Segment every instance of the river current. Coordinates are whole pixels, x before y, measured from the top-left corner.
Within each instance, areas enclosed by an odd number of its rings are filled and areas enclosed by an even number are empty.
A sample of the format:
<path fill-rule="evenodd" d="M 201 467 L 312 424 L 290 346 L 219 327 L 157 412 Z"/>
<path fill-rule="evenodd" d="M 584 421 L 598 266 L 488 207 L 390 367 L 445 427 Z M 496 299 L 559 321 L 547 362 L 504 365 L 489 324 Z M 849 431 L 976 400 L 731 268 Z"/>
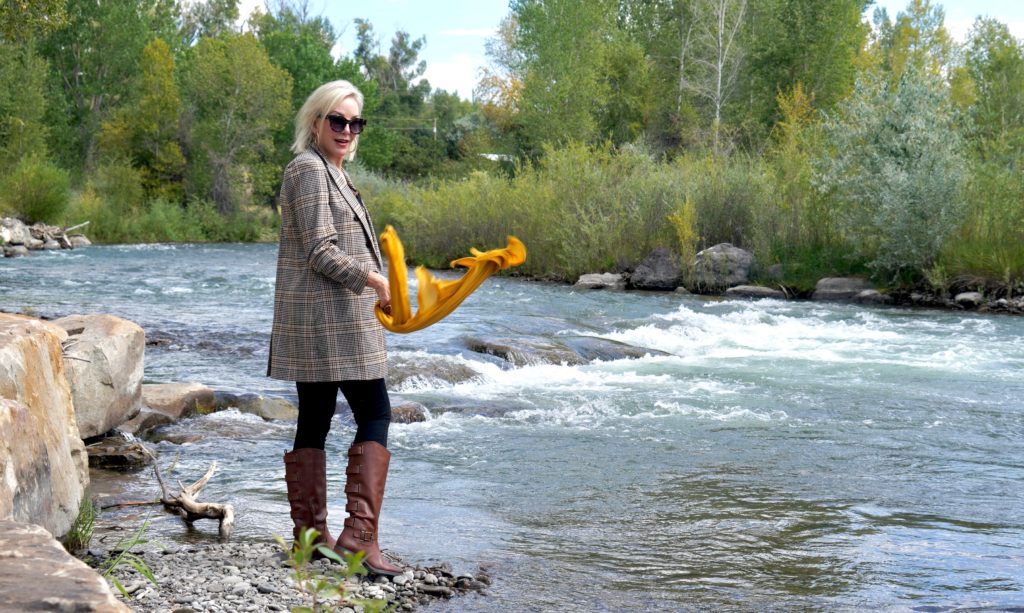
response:
<path fill-rule="evenodd" d="M 685 295 L 623 292 L 576 292 L 567 286 L 494 277 L 450 317 L 418 334 L 389 336 L 393 403 L 409 400 L 425 404 L 432 416 L 427 422 L 392 426 L 390 444 L 393 455 L 381 527 L 382 545 L 414 563 L 451 562 L 457 572 L 486 567 L 495 581 L 488 594 L 431 605 L 426 611 L 950 610 L 1024 608 L 1024 317 L 773 300 L 723 301 Z M 50 316 L 104 312 L 134 320 L 147 331 L 146 382 L 198 381 L 216 389 L 295 397 L 291 384 L 265 378 L 276 255 L 275 245 L 146 245 L 43 252 L 0 263 L 0 309 Z M 263 539 L 291 533 L 280 454 L 290 446 L 294 423 L 270 422 L 232 410 L 183 421 L 168 430 L 172 440 L 155 444 L 163 465 L 184 481 L 197 479 L 214 459 L 220 467 L 201 499 L 234 503 L 238 517 L 233 539 Z M 571 365 L 536 363 L 519 366 L 466 350 L 468 338 L 548 343 L 584 335 L 655 350 L 646 357 Z M 331 523 L 339 530 L 343 511 L 343 455 L 353 432 L 350 418 L 341 414 L 329 438 Z M 155 514 L 147 535 L 162 542 L 215 541 L 216 525 L 199 522 L 191 533 L 176 518 Z M 158 492 L 150 470 L 118 477 L 120 489 L 147 499 Z"/>

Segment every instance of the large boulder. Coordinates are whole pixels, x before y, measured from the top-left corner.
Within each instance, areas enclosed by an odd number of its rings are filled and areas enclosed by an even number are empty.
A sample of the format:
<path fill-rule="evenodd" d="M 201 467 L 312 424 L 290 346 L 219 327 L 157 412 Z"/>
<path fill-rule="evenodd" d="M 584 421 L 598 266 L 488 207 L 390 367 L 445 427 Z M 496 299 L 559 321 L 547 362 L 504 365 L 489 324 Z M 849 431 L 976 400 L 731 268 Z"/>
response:
<path fill-rule="evenodd" d="M 142 385 L 143 404 L 153 410 L 161 413 L 176 421 L 197 414 L 205 414 L 216 410 L 217 404 L 214 390 L 199 383 L 167 383 L 165 384 L 146 384 Z"/>
<path fill-rule="evenodd" d="M 215 394 L 216 410 L 221 410 L 235 408 L 241 412 L 256 415 L 266 420 L 296 420 L 298 416 L 298 408 L 287 399 L 277 396 L 268 396 L 252 393 L 235 394 L 218 390 Z"/>
<path fill-rule="evenodd" d="M 863 291 L 875 289 L 868 280 L 856 277 L 836 277 L 832 278 L 823 278 L 818 281 L 811 300 L 824 301 L 855 301 Z"/>
<path fill-rule="evenodd" d="M 77 427 L 70 389 L 64 371 L 61 342 L 67 338 L 64 329 L 47 322 L 14 315 L 0 314 L 0 442 L 0 520 L 30 521 L 41 525 L 54 534 L 64 535 L 77 515 L 81 499 L 89 480 L 87 457 Z"/>
<path fill-rule="evenodd" d="M 104 579 L 86 564 L 67 553 L 46 529 L 38 525 L 11 521 L 0 521 L 0 608 L 4 611 L 62 611 L 88 613 L 131 613 L 131 609 L 117 600 Z"/>
<path fill-rule="evenodd" d="M 720 291 L 735 286 L 748 284 L 754 261 L 753 255 L 747 251 L 727 243 L 720 243 L 697 253 L 693 262 L 694 288 L 700 291 Z"/>
<path fill-rule="evenodd" d="M 4 218 L 0 220 L 0 237 L 3 243 L 14 245 L 28 245 L 33 238 L 28 227 L 22 222 L 15 218 Z"/>
<path fill-rule="evenodd" d="M 592 273 L 581 275 L 572 289 L 581 290 L 610 289 L 623 290 L 626 286 L 626 281 L 622 274 L 612 273 Z"/>
<path fill-rule="evenodd" d="M 65 373 L 71 388 L 77 421 L 81 438 L 91 438 L 104 433 L 137 415 L 141 407 L 145 335 L 143 329 L 135 323 L 110 315 L 74 315 L 53 321 L 67 332 L 69 340 L 65 355 Z"/>
<path fill-rule="evenodd" d="M 629 286 L 635 289 L 659 291 L 671 291 L 679 286 L 682 274 L 678 257 L 664 248 L 657 248 L 636 266 L 629 278 Z"/>

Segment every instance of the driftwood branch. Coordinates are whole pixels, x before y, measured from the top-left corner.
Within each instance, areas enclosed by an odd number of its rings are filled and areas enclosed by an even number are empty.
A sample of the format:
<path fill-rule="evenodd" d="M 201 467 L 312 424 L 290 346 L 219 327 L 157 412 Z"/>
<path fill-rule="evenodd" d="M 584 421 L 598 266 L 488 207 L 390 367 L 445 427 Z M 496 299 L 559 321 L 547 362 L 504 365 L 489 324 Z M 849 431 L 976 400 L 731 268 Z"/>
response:
<path fill-rule="evenodd" d="M 180 492 L 175 496 L 169 495 L 157 462 L 153 464 L 162 495 L 159 502 L 164 505 L 166 511 L 177 515 L 190 525 L 198 519 L 217 519 L 219 523 L 219 535 L 224 541 L 229 538 L 234 522 L 234 513 L 232 504 L 208 503 L 200 503 L 196 499 L 216 471 L 217 464 L 213 461 L 204 476 L 189 486 L 185 486 L 179 481 Z"/>
<path fill-rule="evenodd" d="M 62 233 L 66 235 L 68 233 L 72 231 L 83 227 L 89 225 L 90 221 L 85 221 L 85 222 L 77 224 L 73 226 L 67 227 L 62 230 Z"/>

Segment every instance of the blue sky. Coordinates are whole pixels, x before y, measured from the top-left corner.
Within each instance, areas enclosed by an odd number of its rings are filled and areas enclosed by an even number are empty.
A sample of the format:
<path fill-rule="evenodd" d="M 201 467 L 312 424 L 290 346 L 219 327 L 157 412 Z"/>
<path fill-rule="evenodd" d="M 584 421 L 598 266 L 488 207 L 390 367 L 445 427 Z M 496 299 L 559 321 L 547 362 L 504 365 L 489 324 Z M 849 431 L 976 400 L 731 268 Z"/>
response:
<path fill-rule="evenodd" d="M 327 16 L 342 35 L 339 52 L 350 53 L 355 45 L 355 28 L 352 20 L 358 17 L 368 19 L 372 24 L 382 47 L 381 52 L 386 54 L 394 31 L 404 30 L 414 37 L 426 36 L 426 42 L 420 57 L 428 62 L 426 76 L 433 87 L 457 92 L 464 98 L 470 98 L 480 67 L 486 63 L 484 42 L 494 34 L 499 23 L 508 13 L 508 0 L 366 0 L 359 2 L 332 0 L 308 0 L 309 11 Z M 1024 0 L 938 0 L 946 13 L 946 26 L 956 38 L 962 41 L 977 15 L 993 17 L 1007 24 L 1018 38 L 1024 38 Z M 876 6 L 885 7 L 892 18 L 907 6 L 909 0 L 876 0 Z M 244 16 L 255 7 L 264 5 L 262 0 L 241 0 L 241 10 Z"/>

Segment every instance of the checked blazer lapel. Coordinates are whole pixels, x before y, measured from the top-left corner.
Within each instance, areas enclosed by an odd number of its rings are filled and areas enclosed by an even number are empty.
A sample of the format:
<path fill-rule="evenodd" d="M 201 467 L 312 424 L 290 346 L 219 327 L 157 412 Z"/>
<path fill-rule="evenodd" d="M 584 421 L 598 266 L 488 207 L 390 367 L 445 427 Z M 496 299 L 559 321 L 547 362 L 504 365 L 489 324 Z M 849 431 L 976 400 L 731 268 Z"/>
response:
<path fill-rule="evenodd" d="M 323 162 L 333 183 L 360 223 L 372 247 L 379 271 L 383 271 L 382 257 L 379 248 L 374 228 L 365 206 L 356 194 L 354 189 L 346 174 L 330 163 L 317 151 L 318 155 Z"/>

